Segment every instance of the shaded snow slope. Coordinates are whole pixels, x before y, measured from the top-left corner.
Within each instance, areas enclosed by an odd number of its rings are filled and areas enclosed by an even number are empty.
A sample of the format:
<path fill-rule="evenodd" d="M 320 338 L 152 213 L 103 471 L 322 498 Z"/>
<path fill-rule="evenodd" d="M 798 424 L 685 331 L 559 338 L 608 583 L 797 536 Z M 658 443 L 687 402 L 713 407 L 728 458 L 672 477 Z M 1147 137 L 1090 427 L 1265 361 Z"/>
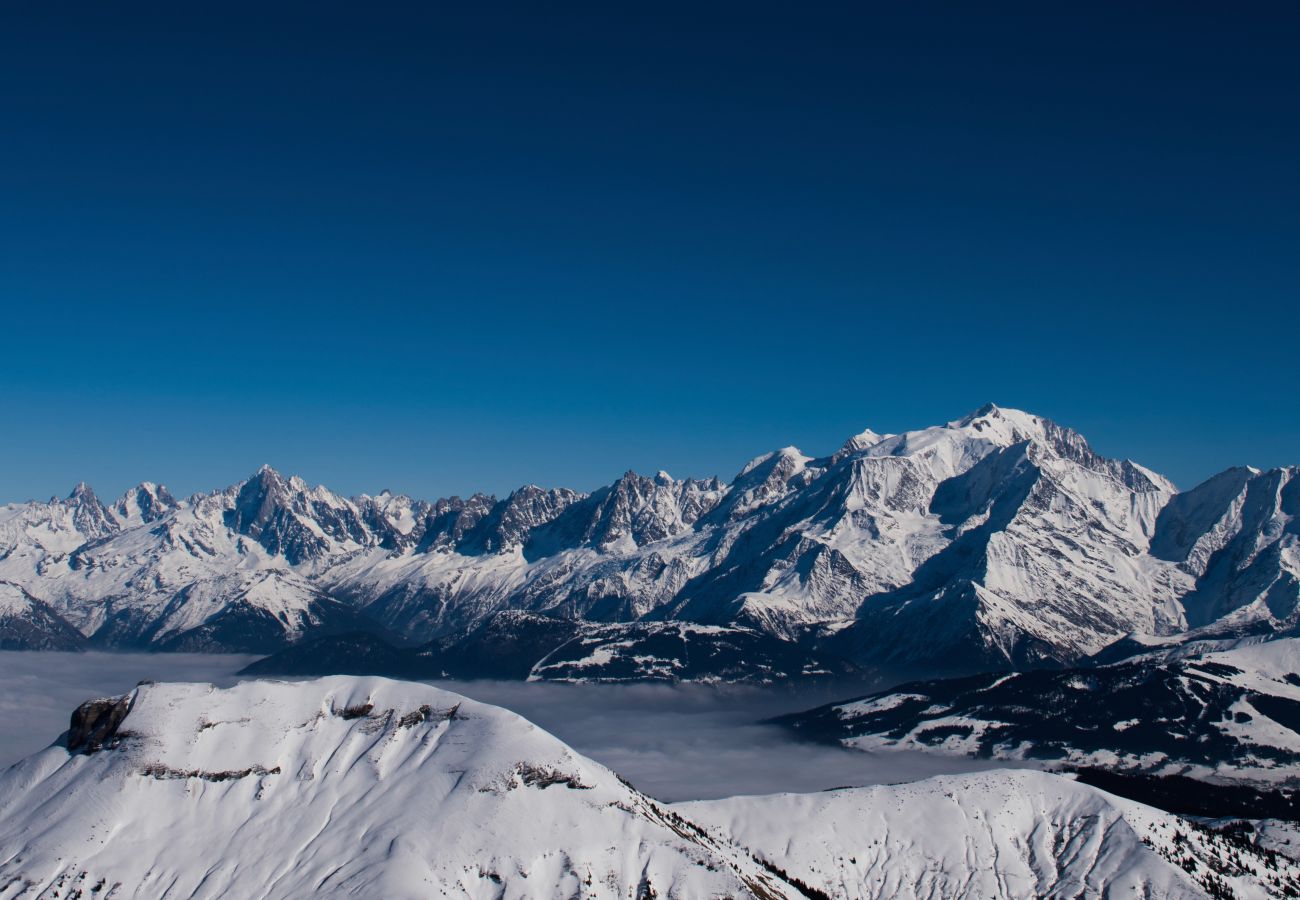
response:
<path fill-rule="evenodd" d="M 1156 775 L 1180 775 L 1219 781 L 1300 786 L 1300 639 L 1281 639 L 1231 650 L 1166 660 L 1158 656 L 1092 668 L 985 674 L 961 678 L 912 682 L 885 691 L 781 718 L 780 722 L 808 736 L 835 741 L 857 749 L 907 748 L 984 758 L 1020 760 Z"/>
<path fill-rule="evenodd" d="M 18 585 L 0 581 L 0 650 L 80 650 L 85 648 L 86 639 L 45 603 L 33 597 Z"/>
<path fill-rule="evenodd" d="M 606 624 L 552 618 L 519 611 L 498 613 L 476 630 L 417 647 L 396 647 L 371 634 L 357 633 L 321 637 L 288 647 L 245 668 L 244 674 L 273 675 L 372 674 L 406 678 L 504 678 L 577 683 L 663 682 L 772 684 L 797 680 L 826 679 L 850 674 L 854 670 L 835 657 L 821 656 L 757 630 L 674 621 Z"/>

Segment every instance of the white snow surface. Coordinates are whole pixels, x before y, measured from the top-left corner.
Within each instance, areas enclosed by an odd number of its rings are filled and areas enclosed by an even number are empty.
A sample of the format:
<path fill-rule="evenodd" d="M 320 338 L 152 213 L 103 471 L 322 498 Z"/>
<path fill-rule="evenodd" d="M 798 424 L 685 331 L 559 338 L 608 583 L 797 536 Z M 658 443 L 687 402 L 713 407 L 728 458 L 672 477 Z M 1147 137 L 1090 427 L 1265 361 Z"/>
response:
<path fill-rule="evenodd" d="M 785 794 L 677 804 L 674 808 L 723 838 L 735 841 L 800 880 L 838 898 L 979 900 L 985 898 L 1204 897 L 1204 891 L 1188 874 L 1153 851 L 1189 847 L 1197 857 L 1204 853 L 1204 836 L 1194 834 L 1176 817 L 1052 774 L 1022 770 L 1003 770 L 972 775 L 941 776 L 910 784 L 844 789 L 813 794 Z M 1257 860 L 1248 860 L 1250 871 L 1227 882 L 1240 898 L 1271 897 L 1260 877 L 1267 874 Z M 1174 835 L 1181 831 L 1188 842 L 1175 844 Z"/>
<path fill-rule="evenodd" d="M 56 745 L 0 773 L 0 898 L 64 895 L 77 888 L 87 897 L 96 884 L 112 898 L 203 897 L 277 898 L 324 897 L 633 897 L 647 883 L 664 896 L 753 896 L 751 885 L 773 884 L 771 896 L 788 895 L 747 856 L 671 822 L 666 810 L 515 714 L 421 684 L 338 677 L 303 683 L 247 682 L 225 690 L 194 684 L 141 685 L 135 693 L 120 747 L 75 755 Z"/>
<path fill-rule="evenodd" d="M 32 604 L 30 597 L 19 586 L 6 582 L 0 582 L 0 616 L 17 615 L 26 615 L 30 612 Z"/>
<path fill-rule="evenodd" d="M 802 897 L 789 876 L 839 897 L 1203 897 L 1191 879 L 1157 853 L 1179 827 L 1175 818 L 1053 775 L 1018 770 L 939 778 L 904 785 L 662 806 L 515 714 L 422 684 L 374 678 L 333 677 L 305 682 L 250 681 L 224 690 L 201 684 L 143 684 L 134 691 L 118 742 L 93 753 L 70 753 L 58 743 L 0 773 L 0 898 L 71 896 L 241 898 L 638 897 L 651 887 L 659 897 Z M 1232 882 L 1241 897 L 1265 896 L 1245 874 Z M 786 869 L 784 877 L 757 860 Z"/>

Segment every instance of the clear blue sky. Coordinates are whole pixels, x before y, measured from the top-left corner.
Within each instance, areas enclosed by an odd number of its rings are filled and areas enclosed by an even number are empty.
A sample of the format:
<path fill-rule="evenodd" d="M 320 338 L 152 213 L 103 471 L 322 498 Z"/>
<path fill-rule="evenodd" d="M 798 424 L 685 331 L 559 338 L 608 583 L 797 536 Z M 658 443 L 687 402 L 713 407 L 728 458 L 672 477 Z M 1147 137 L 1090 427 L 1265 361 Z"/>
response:
<path fill-rule="evenodd" d="M 1186 486 L 1229 464 L 1300 464 L 1300 8 L 1293 4 L 853 4 L 843 7 L 682 4 L 521 6 L 489 4 L 70 4 L 14 4 L 0 30 L 0 342 L 0 500 L 64 494 L 83 477 L 106 496 L 149 478 L 183 493 L 232 483 L 264 462 L 349 493 L 390 488 L 428 497 L 536 483 L 592 489 L 629 469 L 730 477 L 749 456 L 790 443 L 821 454 L 864 427 L 893 431 L 950 420 L 988 401 L 1038 412 L 1080 429 L 1105 454 L 1137 458 Z"/>

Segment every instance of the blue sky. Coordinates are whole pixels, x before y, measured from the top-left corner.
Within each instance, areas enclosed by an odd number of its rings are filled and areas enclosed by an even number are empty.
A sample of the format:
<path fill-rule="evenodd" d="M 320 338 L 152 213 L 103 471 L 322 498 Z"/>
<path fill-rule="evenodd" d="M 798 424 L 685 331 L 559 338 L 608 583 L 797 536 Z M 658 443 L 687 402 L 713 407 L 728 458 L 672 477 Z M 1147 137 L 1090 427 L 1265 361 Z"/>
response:
<path fill-rule="evenodd" d="M 1032 5 L 855 4 L 849 9 L 680 4 L 630 11 L 601 6 L 436 8 L 432 5 L 234 4 L 204 9 L 192 4 L 30 4 L 8 13 L 0 42 L 0 401 L 8 438 L 0 444 L 0 500 L 64 494 L 83 477 L 107 496 L 147 478 L 185 493 L 235 482 L 264 462 L 346 492 L 398 490 L 428 497 L 536 483 L 592 489 L 629 469 L 730 477 L 750 456 L 789 443 L 822 454 L 865 426 L 889 432 L 953 419 L 987 401 L 1028 409 L 1081 429 L 1104 454 L 1135 458 L 1187 486 L 1227 465 L 1300 463 L 1299 353 L 1300 215 L 1300 14 L 1290 5 L 1098 4 L 1071 10 Z"/>

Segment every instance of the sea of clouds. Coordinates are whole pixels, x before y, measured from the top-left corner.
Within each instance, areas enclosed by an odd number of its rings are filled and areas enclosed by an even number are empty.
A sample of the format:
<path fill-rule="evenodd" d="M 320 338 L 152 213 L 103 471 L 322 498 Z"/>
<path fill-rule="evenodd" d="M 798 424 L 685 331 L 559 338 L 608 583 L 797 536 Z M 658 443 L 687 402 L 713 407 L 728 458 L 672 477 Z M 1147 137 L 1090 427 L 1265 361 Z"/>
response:
<path fill-rule="evenodd" d="M 896 782 L 992 767 L 991 763 L 916 752 L 866 753 L 799 741 L 784 729 L 760 723 L 769 717 L 814 706 L 838 697 L 821 688 L 815 691 L 652 684 L 622 685 L 573 685 L 491 681 L 443 682 L 438 686 L 514 710 L 565 741 L 579 751 L 617 771 L 646 793 L 666 801 L 714 798 L 733 795 L 816 791 L 839 786 Z M 124 693 L 142 679 L 161 681 L 206 681 L 225 686 L 239 679 L 236 673 L 253 657 L 203 654 L 56 653 L 0 652 L 0 768 L 55 742 L 67 728 L 71 711 L 87 698 Z"/>

